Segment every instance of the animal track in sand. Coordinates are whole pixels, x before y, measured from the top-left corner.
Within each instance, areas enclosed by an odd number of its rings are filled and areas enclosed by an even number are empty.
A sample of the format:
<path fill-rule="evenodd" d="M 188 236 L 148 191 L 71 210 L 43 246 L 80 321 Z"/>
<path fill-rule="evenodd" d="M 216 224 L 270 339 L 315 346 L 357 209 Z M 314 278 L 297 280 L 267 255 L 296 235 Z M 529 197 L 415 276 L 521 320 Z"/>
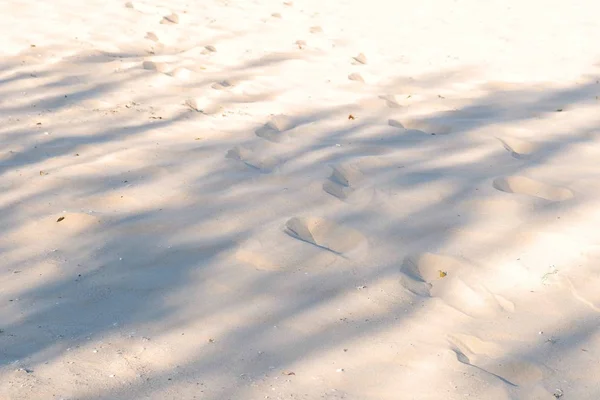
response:
<path fill-rule="evenodd" d="M 280 164 L 280 160 L 274 157 L 269 156 L 265 157 L 256 154 L 253 150 L 243 146 L 237 146 L 227 152 L 226 158 L 232 159 L 243 162 L 246 165 L 263 173 L 271 172 Z"/>
<path fill-rule="evenodd" d="M 462 363 L 473 367 L 490 374 L 512 386 L 523 386 L 532 385 L 543 379 L 543 372 L 541 368 L 526 360 L 520 357 L 505 353 L 503 347 L 495 343 L 485 341 L 475 336 L 460 334 L 449 335 L 448 340 L 451 348 L 457 356 L 457 360 Z"/>
<path fill-rule="evenodd" d="M 358 249 L 366 245 L 366 238 L 359 232 L 351 228 L 345 227 L 328 220 L 314 217 L 300 218 L 295 217 L 288 220 L 285 228 L 285 232 L 292 237 L 306 242 L 340 255 L 347 255 Z"/>
<path fill-rule="evenodd" d="M 263 126 L 257 129 L 254 133 L 259 137 L 277 143 L 286 141 L 287 139 L 285 132 L 290 130 L 295 127 L 291 118 L 286 115 L 280 114 L 272 117 L 270 121 Z"/>
<path fill-rule="evenodd" d="M 522 194 L 540 198 L 551 201 L 564 201 L 573 198 L 574 194 L 570 189 L 562 187 L 554 186 L 529 178 L 522 176 L 510 176 L 508 177 L 497 178 L 493 181 L 493 185 L 496 189 L 507 193 Z"/>
<path fill-rule="evenodd" d="M 505 310 L 512 311 L 510 301 L 492 293 L 480 285 L 471 285 L 459 277 L 471 267 L 466 263 L 456 258 L 430 253 L 425 253 L 417 256 L 410 256 L 405 258 L 401 268 L 401 283 L 408 290 L 417 295 L 427 297 L 437 297 L 449 306 L 467 315 L 475 317 L 491 317 L 496 311 Z"/>
<path fill-rule="evenodd" d="M 531 143 L 520 139 L 507 137 L 501 138 L 496 138 L 501 142 L 504 147 L 513 157 L 518 159 L 525 158 L 535 151 L 535 146 Z"/>

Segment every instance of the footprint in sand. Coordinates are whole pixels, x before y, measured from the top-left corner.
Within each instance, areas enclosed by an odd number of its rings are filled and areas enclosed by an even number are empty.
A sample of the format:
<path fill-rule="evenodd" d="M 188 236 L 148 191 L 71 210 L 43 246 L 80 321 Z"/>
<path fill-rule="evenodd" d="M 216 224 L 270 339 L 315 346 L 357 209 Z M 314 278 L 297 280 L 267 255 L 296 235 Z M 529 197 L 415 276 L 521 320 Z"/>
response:
<path fill-rule="evenodd" d="M 559 277 L 559 282 L 563 285 L 570 291 L 574 298 L 587 306 L 596 312 L 600 312 L 600 297 L 598 294 L 597 285 L 600 274 L 593 270 L 585 270 L 581 271 L 570 271 L 567 275 Z"/>
<path fill-rule="evenodd" d="M 321 251 L 317 246 L 312 246 L 312 251 L 293 251 L 293 243 L 281 244 L 273 245 L 279 242 L 281 233 L 279 229 L 275 231 L 269 232 L 268 226 L 262 233 L 260 238 L 252 238 L 242 243 L 232 256 L 232 261 L 259 271 L 304 270 L 320 270 L 336 263 L 340 261 L 340 257 L 333 252 L 329 251 Z"/>
<path fill-rule="evenodd" d="M 144 37 L 147 39 L 155 42 L 159 42 L 159 38 L 158 37 L 155 33 L 151 32 L 147 32 L 146 36 Z"/>
<path fill-rule="evenodd" d="M 367 64 L 367 60 L 366 56 L 362 53 L 361 53 L 354 57 L 353 56 L 354 64 L 363 64 L 361 65 Z"/>
<path fill-rule="evenodd" d="M 189 98 L 185 103 L 190 109 L 207 115 L 212 115 L 221 112 L 224 108 L 218 104 L 216 104 L 210 100 L 205 97 L 198 97 L 196 98 Z"/>
<path fill-rule="evenodd" d="M 211 45 L 207 45 L 203 48 L 206 50 L 202 53 L 204 54 L 209 53 L 213 53 L 217 52 L 217 50 L 215 46 Z"/>
<path fill-rule="evenodd" d="M 356 163 L 341 163 L 330 166 L 332 170 L 331 176 L 327 179 L 323 185 L 323 190 L 327 193 L 345 202 L 352 204 L 365 203 L 372 199 L 374 195 L 374 188 L 365 184 L 366 180 L 364 175 L 360 168 L 360 165 Z"/>
<path fill-rule="evenodd" d="M 388 125 L 392 127 L 398 128 L 405 129 L 404 125 L 398 120 L 396 119 L 389 119 L 388 121 Z"/>
<path fill-rule="evenodd" d="M 475 336 L 463 334 L 455 334 L 449 336 L 448 340 L 452 351 L 456 354 L 458 361 L 492 375 L 509 385 L 514 386 L 529 386 L 534 385 L 543 379 L 543 370 L 534 364 L 518 356 L 506 353 L 501 345 L 491 342 L 485 341 Z"/>
<path fill-rule="evenodd" d="M 313 217 L 301 218 L 294 217 L 286 222 L 285 232 L 292 237 L 314 245 L 332 252 L 339 255 L 347 256 L 366 246 L 366 238 L 359 232 L 353 229 L 339 225 L 331 221 L 320 218 Z"/>
<path fill-rule="evenodd" d="M 449 132 L 448 128 L 440 127 L 434 128 L 430 126 L 428 127 L 418 124 L 411 123 L 410 120 L 408 123 L 404 123 L 397 119 L 388 119 L 388 125 L 392 127 L 400 129 L 405 134 L 412 134 L 416 136 L 429 135 L 438 135 L 434 131 L 447 133 Z M 424 128 L 428 130 L 418 129 L 419 128 Z"/>
<path fill-rule="evenodd" d="M 355 166 L 350 164 L 339 164 L 331 166 L 332 170 L 332 173 L 328 180 L 324 183 L 323 188 L 326 192 L 342 200 L 345 200 L 356 191 L 356 187 L 360 184 L 363 179 L 363 175 L 359 169 Z"/>
<path fill-rule="evenodd" d="M 174 13 L 171 13 L 171 14 L 164 16 L 162 22 L 161 20 L 161 24 L 170 23 L 175 24 L 179 24 L 180 19 L 178 14 Z"/>
<path fill-rule="evenodd" d="M 452 127 L 446 124 L 426 121 L 422 120 L 407 120 L 402 122 L 404 126 L 407 130 L 416 131 L 420 131 L 430 135 L 446 135 L 452 133 Z"/>
<path fill-rule="evenodd" d="M 398 100 L 396 95 L 394 95 L 388 94 L 390 95 L 385 95 L 379 96 L 379 98 L 385 101 L 388 108 L 400 108 L 401 106 Z"/>
<path fill-rule="evenodd" d="M 217 90 L 227 90 L 232 88 L 235 84 L 236 83 L 232 80 L 222 80 L 224 81 L 217 82 L 210 86 L 214 89 Z"/>
<path fill-rule="evenodd" d="M 362 82 L 364 83 L 365 81 L 361 74 L 359 73 L 351 73 L 348 77 L 349 80 L 358 82 Z"/>
<path fill-rule="evenodd" d="M 144 61 L 142 65 L 144 69 L 164 73 L 168 70 L 168 64 L 160 62 L 148 61 Z"/>
<path fill-rule="evenodd" d="M 126 8 L 127 7 L 135 10 L 144 14 L 152 15 L 161 14 L 166 14 L 170 13 L 170 10 L 166 8 L 153 5 L 147 4 L 141 1 L 130 1 L 125 4 Z"/>
<path fill-rule="evenodd" d="M 514 158 L 519 159 L 527 158 L 529 156 L 535 151 L 535 146 L 531 143 L 520 139 L 507 137 L 501 138 L 496 138 L 501 142 L 504 147 Z"/>
<path fill-rule="evenodd" d="M 272 142 L 278 143 L 287 141 L 288 139 L 286 132 L 294 128 L 295 126 L 292 120 L 289 116 L 281 114 L 282 115 L 277 115 L 271 118 L 271 120 L 263 126 L 254 131 L 257 136 Z"/>
<path fill-rule="evenodd" d="M 401 284 L 409 291 L 419 296 L 440 298 L 445 304 L 467 315 L 475 317 L 490 317 L 497 311 L 511 311 L 515 308 L 510 301 L 498 295 L 493 294 L 480 285 L 467 283 L 460 278 L 461 272 L 470 269 L 470 265 L 456 258 L 430 253 L 425 253 L 420 255 L 406 257 L 401 268 Z"/>
<path fill-rule="evenodd" d="M 244 146 L 237 146 L 227 152 L 226 158 L 227 158 L 239 161 L 252 168 L 264 173 L 269 173 L 276 169 L 281 163 L 281 161 L 275 157 L 267 156 L 262 157 L 253 150 Z"/>
<path fill-rule="evenodd" d="M 184 67 L 178 67 L 171 71 L 169 75 L 170 75 L 174 78 L 184 81 L 188 80 L 192 77 L 193 73 L 192 71 Z"/>
<path fill-rule="evenodd" d="M 281 269 L 281 266 L 260 252 L 256 252 L 240 249 L 235 254 L 235 260 L 244 264 L 251 266 L 257 270 L 264 271 L 276 271 Z"/>
<path fill-rule="evenodd" d="M 508 193 L 523 194 L 544 199 L 550 201 L 564 201 L 573 198 L 574 194 L 570 189 L 562 187 L 554 186 L 529 178 L 522 176 L 511 176 L 494 179 L 493 186 L 498 190 Z"/>

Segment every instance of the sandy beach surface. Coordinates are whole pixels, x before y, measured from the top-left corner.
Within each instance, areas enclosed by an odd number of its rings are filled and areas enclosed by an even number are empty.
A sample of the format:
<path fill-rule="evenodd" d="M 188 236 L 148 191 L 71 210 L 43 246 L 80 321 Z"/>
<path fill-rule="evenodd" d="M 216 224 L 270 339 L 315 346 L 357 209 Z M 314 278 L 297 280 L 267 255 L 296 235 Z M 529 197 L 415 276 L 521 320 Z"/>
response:
<path fill-rule="evenodd" d="M 195 0 L 2 0 L 0 8 L 0 400 L 202 399 L 499 400 L 600 399 L 600 25 L 600 5 L 590 0 L 553 1 L 531 0 L 368 0 Z"/>

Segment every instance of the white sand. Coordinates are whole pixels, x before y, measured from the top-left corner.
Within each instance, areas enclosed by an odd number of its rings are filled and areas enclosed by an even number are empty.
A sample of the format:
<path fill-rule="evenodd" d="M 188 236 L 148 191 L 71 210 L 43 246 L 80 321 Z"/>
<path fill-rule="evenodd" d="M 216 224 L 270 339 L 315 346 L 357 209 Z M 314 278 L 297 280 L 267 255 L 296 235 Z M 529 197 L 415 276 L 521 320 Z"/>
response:
<path fill-rule="evenodd" d="M 217 399 L 600 399 L 600 131 L 599 6 L 593 1 L 502 0 L 338 1 L 207 1 L 3 0 L 0 11 L 0 399 Z"/>

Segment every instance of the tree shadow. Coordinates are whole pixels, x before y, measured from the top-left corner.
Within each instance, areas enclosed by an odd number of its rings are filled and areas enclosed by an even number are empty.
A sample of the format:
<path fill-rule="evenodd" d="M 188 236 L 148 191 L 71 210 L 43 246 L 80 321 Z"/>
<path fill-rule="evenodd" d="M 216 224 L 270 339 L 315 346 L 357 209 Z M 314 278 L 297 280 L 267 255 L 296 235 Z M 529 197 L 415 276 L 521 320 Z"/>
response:
<path fill-rule="evenodd" d="M 140 112 L 148 119 L 152 113 L 123 107 L 107 122 L 103 111 L 88 120 L 56 123 L 47 138 L 30 123 L 34 108 L 66 113 L 79 103 L 104 97 L 150 75 L 142 73 L 79 90 L 65 89 L 60 69 L 35 72 L 50 81 L 48 91 L 62 87 L 63 93 L 0 109 L 2 115 L 20 115 L 26 122 L 3 130 L 2 148 L 17 149 L 0 160 L 0 176 L 8 180 L 7 191 L 29 187 L 23 196 L 5 196 L 0 213 L 5 239 L 0 245 L 8 260 L 3 264 L 10 290 L 3 294 L 0 364 L 7 375 L 17 365 L 37 371 L 62 365 L 70 352 L 90 351 L 89 342 L 128 359 L 128 367 L 115 367 L 124 375 L 97 393 L 78 388 L 76 398 L 89 400 L 163 395 L 176 387 L 180 397 L 218 399 L 248 397 L 275 388 L 283 393 L 299 395 L 312 380 L 302 375 L 305 364 L 331 363 L 314 369 L 322 376 L 314 382 L 317 391 L 338 386 L 329 373 L 351 365 L 362 371 L 386 371 L 366 352 L 389 335 L 402 337 L 402 331 L 428 327 L 419 317 L 433 306 L 451 315 L 448 333 L 468 332 L 478 320 L 482 335 L 494 330 L 494 319 L 511 317 L 505 309 L 475 320 L 469 310 L 441 305 L 435 296 L 417 296 L 400 284 L 402 261 L 411 254 L 461 252 L 460 232 L 477 231 L 482 210 L 469 202 L 503 201 L 512 195 L 494 190 L 489 166 L 501 166 L 502 176 L 526 175 L 556 163 L 556 159 L 580 146 L 595 145 L 597 125 L 579 127 L 568 134 L 544 137 L 530 157 L 514 158 L 495 137 L 498 126 L 555 117 L 558 106 L 566 112 L 595 101 L 596 77 L 577 87 L 544 93 L 528 88 L 494 91 L 456 110 L 421 116 L 416 121 L 430 127 L 442 124 L 461 127 L 447 134 L 398 128 L 387 124 L 392 111 L 383 102 L 355 120 L 346 118 L 354 103 L 292 116 L 283 143 L 270 143 L 254 133 L 257 127 L 252 121 L 212 139 L 152 148 L 167 132 L 212 118 L 181 107 L 167 118 L 139 123 Z M 541 387 L 551 393 L 561 380 L 560 354 L 568 355 L 596 333 L 595 314 L 583 307 L 560 324 L 564 340 L 550 352 L 546 343 L 528 348 L 509 342 L 492 364 L 508 363 L 516 353 L 523 359 L 542 359 L 549 369 L 537 380 L 512 381 L 463 349 L 446 343 L 446 337 L 423 340 L 448 358 L 438 368 L 473 374 L 492 388 L 515 396 L 529 396 Z M 284 235 L 283 226 L 293 216 L 320 217 L 359 231 L 372 232 L 366 251 L 348 258 Z M 368 183 L 366 200 L 355 203 L 331 195 L 322 188 L 330 173 L 329 164 L 358 163 Z M 542 226 L 557 215 L 573 215 L 594 205 L 594 200 L 575 192 L 575 197 L 557 205 L 544 199 L 524 200 L 523 221 Z M 510 238 L 524 230 L 523 224 L 508 224 L 496 233 L 471 236 L 469 248 L 480 254 L 513 252 L 520 244 Z M 254 161 L 225 157 L 234 146 L 247 146 L 268 156 L 278 153 L 284 161 L 270 174 L 248 166 Z M 274 68 L 289 58 L 276 56 L 254 60 L 234 72 L 251 77 L 255 69 Z M 527 284 L 512 291 L 504 287 L 501 295 L 517 305 L 526 295 Z M 30 77 L 15 65 L 5 65 L 15 73 L 3 77 L 2 86 Z M 101 358 L 90 370 L 99 370 L 98 382 L 108 379 L 111 361 Z M 69 157 L 44 177 L 39 172 L 46 161 Z M 411 343 L 392 344 L 392 353 L 409 354 Z M 494 269 L 467 254 L 464 258 L 484 272 Z M 186 334 L 180 349 L 173 349 L 172 336 Z M 69 125 L 78 135 L 64 136 L 54 133 Z M 153 100 L 131 96 L 138 105 Z M 17 172 L 41 184 L 25 183 Z M 33 278 L 39 274 L 49 274 L 48 282 Z M 223 107 L 234 107 L 235 102 L 221 99 Z M 367 396 L 374 384 L 355 394 Z M 144 349 L 134 356 L 127 347 Z M 86 57 L 81 63 L 104 62 Z M 406 384 L 409 374 L 396 377 Z M 595 387 L 586 393 L 600 393 Z"/>

